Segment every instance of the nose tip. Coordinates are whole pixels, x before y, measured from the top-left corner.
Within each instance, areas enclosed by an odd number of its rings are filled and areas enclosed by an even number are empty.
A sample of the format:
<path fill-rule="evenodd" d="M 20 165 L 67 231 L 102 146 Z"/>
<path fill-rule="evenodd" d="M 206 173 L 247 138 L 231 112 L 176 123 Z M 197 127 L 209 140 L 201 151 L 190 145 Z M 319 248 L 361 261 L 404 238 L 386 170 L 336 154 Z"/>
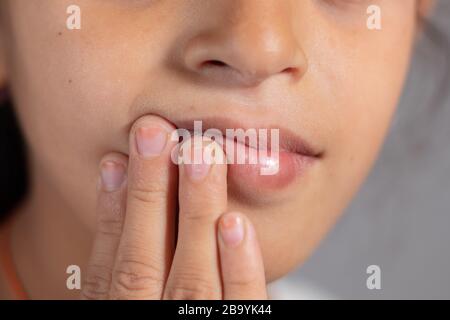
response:
<path fill-rule="evenodd" d="M 257 21 L 253 20 L 239 24 L 224 26 L 218 30 L 208 30 L 201 34 L 197 34 L 188 41 L 184 49 L 184 64 L 187 69 L 195 74 L 205 78 L 209 81 L 224 82 L 241 85 L 254 86 L 275 75 L 284 75 L 292 79 L 296 79 L 306 71 L 306 60 L 289 23 L 281 23 L 277 21 Z"/>
<path fill-rule="evenodd" d="M 232 41 L 221 43 L 204 41 L 197 39 L 198 42 L 204 42 L 191 45 L 186 52 L 185 57 L 185 65 L 191 71 L 213 80 L 223 79 L 222 81 L 241 83 L 247 85 L 255 85 L 274 75 L 281 74 L 285 74 L 291 77 L 297 77 L 305 68 L 302 59 L 291 44 L 283 44 L 279 43 L 271 44 L 260 39 L 261 43 L 257 43 L 253 40 L 243 40 L 241 44 L 235 43 L 238 41 Z"/>

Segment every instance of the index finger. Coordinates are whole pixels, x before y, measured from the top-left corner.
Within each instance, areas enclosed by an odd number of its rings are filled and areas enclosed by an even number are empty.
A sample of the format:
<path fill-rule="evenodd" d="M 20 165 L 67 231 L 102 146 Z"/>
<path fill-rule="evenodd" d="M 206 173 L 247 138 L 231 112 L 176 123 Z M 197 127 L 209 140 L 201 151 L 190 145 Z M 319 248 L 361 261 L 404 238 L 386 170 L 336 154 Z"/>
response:
<path fill-rule="evenodd" d="M 170 267 L 175 245 L 174 225 L 177 195 L 177 168 L 171 160 L 171 152 L 178 142 L 170 141 L 169 136 L 175 129 L 171 124 L 159 117 L 151 115 L 139 119 L 133 126 L 130 136 L 130 146 L 126 216 L 112 276 L 111 297 L 122 299 L 161 299 L 165 281 Z"/>

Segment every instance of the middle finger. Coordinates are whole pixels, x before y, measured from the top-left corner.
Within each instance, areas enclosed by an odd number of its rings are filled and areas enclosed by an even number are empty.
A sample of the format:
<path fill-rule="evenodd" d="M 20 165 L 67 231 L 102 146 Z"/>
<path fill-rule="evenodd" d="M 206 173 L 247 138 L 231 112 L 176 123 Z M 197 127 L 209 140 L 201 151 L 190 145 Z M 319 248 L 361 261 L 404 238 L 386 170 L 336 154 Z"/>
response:
<path fill-rule="evenodd" d="M 178 240 L 174 258 L 164 294 L 164 299 L 221 299 L 222 291 L 216 232 L 218 218 L 226 211 L 227 201 L 227 166 L 222 148 L 213 142 L 214 149 L 219 163 L 214 163 L 210 165 L 206 163 L 198 164 L 184 164 L 179 166 L 179 211 Z M 205 155 L 210 152 L 199 151 Z M 198 146 L 203 144 L 200 140 Z"/>

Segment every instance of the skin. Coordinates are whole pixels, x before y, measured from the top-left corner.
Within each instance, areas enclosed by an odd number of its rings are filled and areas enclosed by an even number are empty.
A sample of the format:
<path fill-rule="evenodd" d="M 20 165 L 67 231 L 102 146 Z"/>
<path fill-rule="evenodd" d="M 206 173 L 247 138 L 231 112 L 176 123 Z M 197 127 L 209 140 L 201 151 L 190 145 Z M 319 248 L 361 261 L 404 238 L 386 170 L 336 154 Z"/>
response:
<path fill-rule="evenodd" d="M 265 284 L 286 274 L 305 260 L 338 218 L 368 173 L 381 145 L 402 89 L 417 28 L 417 15 L 429 10 L 430 1 L 398 0 L 357 1 L 327 0 L 278 1 L 216 0 L 206 2 L 198 0 L 127 1 L 78 0 L 77 4 L 82 8 L 82 30 L 72 31 L 65 29 L 66 9 L 73 2 L 68 0 L 6 0 L 1 3 L 0 80 L 9 86 L 28 146 L 31 175 L 31 192 L 17 212 L 12 238 L 12 248 L 19 274 L 32 298 L 77 298 L 80 292 L 66 290 L 66 266 L 74 264 L 82 266 L 84 281 L 83 298 L 137 298 L 148 299 L 211 298 L 266 298 Z M 322 151 L 324 155 L 288 188 L 245 192 L 227 184 L 227 166 L 214 164 L 205 179 L 193 182 L 187 175 L 185 166 L 175 166 L 169 161 L 167 144 L 162 154 L 148 158 L 140 156 L 136 148 L 135 131 L 142 127 L 173 128 L 174 120 L 210 118 L 224 114 L 236 119 L 253 119 L 259 123 L 286 127 Z M 229 247 L 220 239 L 221 222 L 239 216 L 247 232 L 241 245 Z M 110 191 L 98 181 L 105 166 L 110 170 L 123 170 L 126 177 L 119 190 Z M 382 6 L 383 30 L 374 32 L 366 28 L 366 8 L 370 3 Z M 223 64 L 207 69 L 198 65 L 212 59 Z M 176 212 L 177 193 L 180 210 Z"/>

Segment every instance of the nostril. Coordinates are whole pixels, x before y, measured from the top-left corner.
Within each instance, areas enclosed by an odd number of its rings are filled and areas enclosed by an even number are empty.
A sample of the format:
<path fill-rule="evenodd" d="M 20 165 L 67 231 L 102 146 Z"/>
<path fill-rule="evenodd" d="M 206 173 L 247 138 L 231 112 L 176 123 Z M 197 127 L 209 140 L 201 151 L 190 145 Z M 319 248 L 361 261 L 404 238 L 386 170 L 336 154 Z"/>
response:
<path fill-rule="evenodd" d="M 296 73 L 296 68 L 294 67 L 290 67 L 286 68 L 283 70 L 282 69 L 282 73 Z"/>
<path fill-rule="evenodd" d="M 284 69 L 283 69 L 281 73 L 289 75 L 294 77 L 297 78 L 302 75 L 305 71 L 306 70 L 302 70 L 296 67 L 288 67 Z"/>
<path fill-rule="evenodd" d="M 203 68 L 204 67 L 225 67 L 229 66 L 224 62 L 219 60 L 209 60 L 202 63 Z"/>

